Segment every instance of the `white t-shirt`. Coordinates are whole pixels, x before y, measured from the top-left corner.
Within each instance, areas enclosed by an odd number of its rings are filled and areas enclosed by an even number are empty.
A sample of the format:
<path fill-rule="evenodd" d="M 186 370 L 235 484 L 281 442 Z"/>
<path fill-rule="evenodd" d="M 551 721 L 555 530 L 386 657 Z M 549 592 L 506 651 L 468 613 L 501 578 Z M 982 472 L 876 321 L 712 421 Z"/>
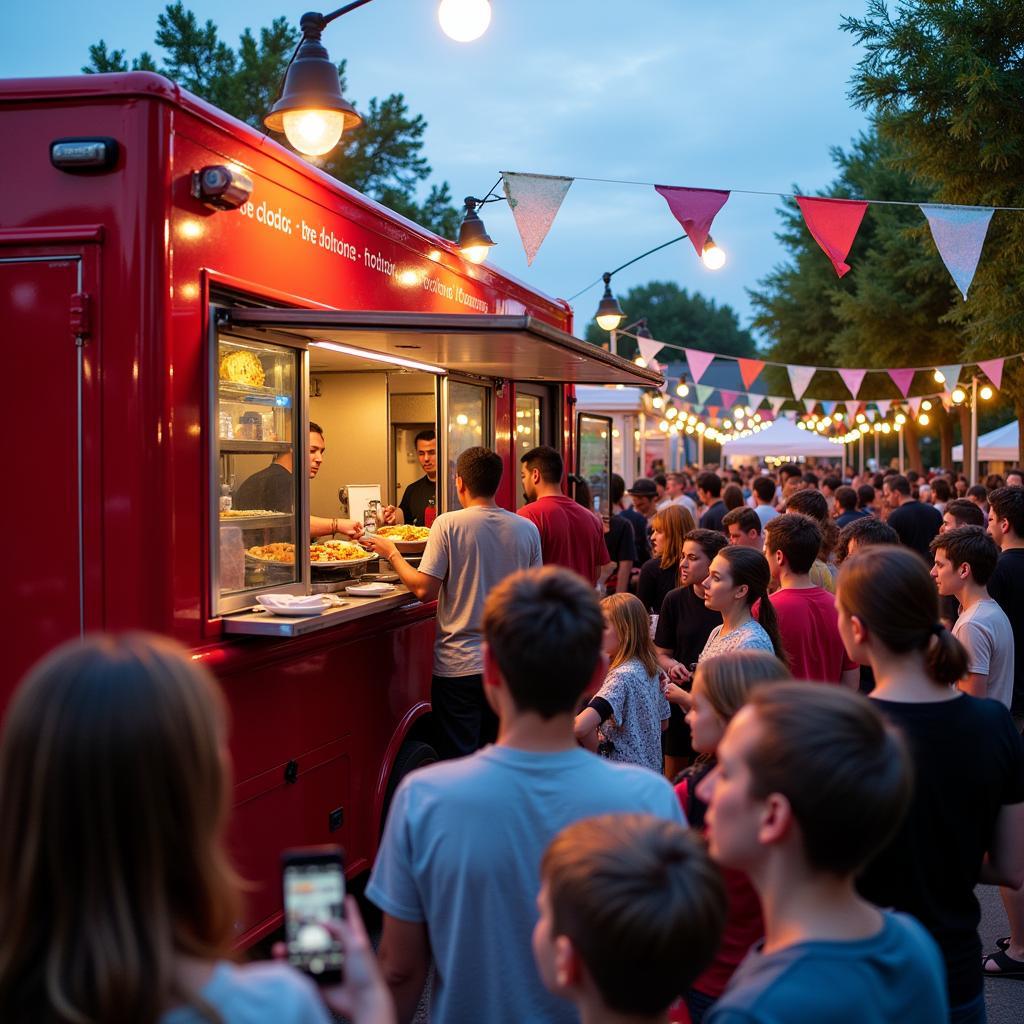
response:
<path fill-rule="evenodd" d="M 482 624 L 484 603 L 491 590 L 513 572 L 542 565 L 541 542 L 537 527 L 528 519 L 497 507 L 471 506 L 438 516 L 432 527 L 420 565 L 420 571 L 441 581 L 438 602 L 433 673 L 443 677 L 462 677 L 482 673 Z"/>
<path fill-rule="evenodd" d="M 986 676 L 986 696 L 1009 708 L 1012 700 L 1014 680 L 1014 635 L 1009 620 L 997 602 L 985 596 L 969 608 L 962 611 L 951 631 L 968 651 L 968 672 Z"/>

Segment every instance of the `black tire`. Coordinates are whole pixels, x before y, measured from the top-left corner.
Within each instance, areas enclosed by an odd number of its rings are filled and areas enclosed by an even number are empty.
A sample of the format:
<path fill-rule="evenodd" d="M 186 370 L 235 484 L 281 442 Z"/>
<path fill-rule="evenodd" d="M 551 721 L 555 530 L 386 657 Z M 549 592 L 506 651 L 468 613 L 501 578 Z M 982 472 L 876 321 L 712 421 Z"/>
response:
<path fill-rule="evenodd" d="M 434 748 L 425 742 L 417 740 L 407 740 L 401 747 L 396 758 L 387 786 L 380 828 L 382 833 L 395 791 L 402 780 L 413 771 L 438 761 L 439 757 Z"/>

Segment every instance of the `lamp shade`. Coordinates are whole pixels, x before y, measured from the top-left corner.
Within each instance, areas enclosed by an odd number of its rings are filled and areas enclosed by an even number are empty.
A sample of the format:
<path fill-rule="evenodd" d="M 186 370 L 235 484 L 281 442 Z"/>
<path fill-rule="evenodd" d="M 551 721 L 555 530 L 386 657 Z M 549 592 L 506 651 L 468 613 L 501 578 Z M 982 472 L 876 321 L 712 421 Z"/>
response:
<path fill-rule="evenodd" d="M 280 96 L 264 119 L 264 124 L 272 131 L 286 133 L 290 142 L 296 149 L 309 155 L 322 155 L 334 147 L 344 130 L 350 130 L 362 123 L 362 118 L 342 96 L 338 71 L 320 40 L 323 25 L 320 16 L 306 14 L 302 20 L 303 39 L 286 73 Z"/>
<path fill-rule="evenodd" d="M 605 288 L 604 293 L 599 303 L 595 318 L 601 328 L 608 331 L 615 330 L 626 317 L 610 289 L 610 274 L 604 274 Z"/>
<path fill-rule="evenodd" d="M 466 197 L 465 202 L 465 213 L 459 231 L 458 246 L 463 256 L 471 262 L 480 264 L 485 260 L 491 248 L 497 244 L 489 236 L 479 215 L 476 211 L 477 201 L 472 197 Z"/>

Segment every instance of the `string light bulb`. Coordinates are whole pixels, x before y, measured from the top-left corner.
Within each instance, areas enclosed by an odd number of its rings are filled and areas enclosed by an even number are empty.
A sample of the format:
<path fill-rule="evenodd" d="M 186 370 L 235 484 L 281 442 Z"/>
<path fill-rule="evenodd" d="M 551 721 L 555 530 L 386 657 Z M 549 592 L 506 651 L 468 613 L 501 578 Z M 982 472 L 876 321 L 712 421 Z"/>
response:
<path fill-rule="evenodd" d="M 921 402 L 920 408 L 926 412 L 930 411 L 932 408 L 932 403 L 926 399 Z"/>
<path fill-rule="evenodd" d="M 686 382 L 685 378 L 681 378 L 679 383 L 676 388 L 676 394 L 680 397 L 686 397 L 689 392 L 689 387 Z"/>
<path fill-rule="evenodd" d="M 489 26 L 492 14 L 489 0 L 441 0 L 438 10 L 438 20 L 443 31 L 453 40 L 459 42 L 470 42 L 480 38 Z"/>
<path fill-rule="evenodd" d="M 979 392 L 981 399 L 987 401 L 993 397 L 994 391 L 990 385 L 983 385 Z"/>
<path fill-rule="evenodd" d="M 950 396 L 953 403 L 958 405 L 963 403 L 966 398 L 966 392 L 958 386 L 952 391 Z"/>
<path fill-rule="evenodd" d="M 944 374 L 940 369 L 936 368 L 933 374 L 933 378 L 936 383 L 941 385 L 946 383 L 946 378 Z"/>
<path fill-rule="evenodd" d="M 702 250 L 701 259 L 707 269 L 714 271 L 721 269 L 727 261 L 727 255 L 714 241 L 709 234 Z"/>
<path fill-rule="evenodd" d="M 917 419 L 918 424 L 922 426 L 927 426 L 929 423 L 929 417 L 927 413 L 921 413 Z"/>

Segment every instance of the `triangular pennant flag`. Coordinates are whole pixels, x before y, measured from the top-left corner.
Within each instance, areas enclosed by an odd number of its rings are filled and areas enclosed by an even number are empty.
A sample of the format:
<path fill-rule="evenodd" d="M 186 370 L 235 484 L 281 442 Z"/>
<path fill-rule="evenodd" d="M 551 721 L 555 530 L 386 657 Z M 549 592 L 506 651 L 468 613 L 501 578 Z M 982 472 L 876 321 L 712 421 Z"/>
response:
<path fill-rule="evenodd" d="M 944 381 L 942 385 L 947 391 L 952 391 L 957 385 L 962 364 L 951 364 L 936 367 L 944 376 Z"/>
<path fill-rule="evenodd" d="M 721 390 L 720 393 L 722 403 L 724 407 L 731 409 L 735 403 L 738 396 L 738 393 L 730 391 Z"/>
<path fill-rule="evenodd" d="M 934 242 L 945 265 L 965 300 L 977 267 L 993 212 L 993 208 L 947 206 L 922 204 L 920 208 L 928 221 Z"/>
<path fill-rule="evenodd" d="M 796 399 L 801 399 L 816 371 L 816 367 L 791 365 L 786 367 Z"/>
<path fill-rule="evenodd" d="M 746 358 L 739 358 L 737 361 L 739 365 L 740 373 L 745 387 L 749 389 L 763 369 L 765 365 L 764 361 Z"/>
<path fill-rule="evenodd" d="M 822 401 L 822 405 L 825 413 L 829 418 L 833 415 L 838 405 L 838 401 Z"/>
<path fill-rule="evenodd" d="M 748 403 L 753 412 L 758 412 L 761 404 L 766 396 L 752 393 L 748 393 Z"/>
<path fill-rule="evenodd" d="M 695 383 L 699 383 L 706 371 L 713 361 L 715 357 L 714 353 L 699 350 L 684 348 L 684 352 L 690 371 Z"/>
<path fill-rule="evenodd" d="M 852 268 L 845 262 L 868 205 L 862 201 L 845 200 L 797 196 L 796 200 L 800 208 L 810 233 L 831 261 L 839 277 L 843 276 Z"/>
<path fill-rule="evenodd" d="M 502 172 L 505 195 L 510 207 L 525 250 L 528 265 L 531 265 L 553 222 L 569 188 L 573 182 L 574 178 L 545 175 Z"/>
<path fill-rule="evenodd" d="M 641 357 L 643 358 L 648 367 L 653 368 L 652 364 L 656 361 L 656 357 L 664 345 L 655 339 L 642 337 L 636 337 Z"/>
<path fill-rule="evenodd" d="M 716 418 L 720 410 L 720 406 L 708 406 L 707 410 L 711 418 Z"/>
<path fill-rule="evenodd" d="M 1001 389 L 1001 380 L 1005 362 L 1005 358 L 1001 358 L 991 360 L 981 361 L 977 364 L 989 379 L 997 390 Z"/>
<path fill-rule="evenodd" d="M 696 392 L 699 405 L 704 406 L 710 397 L 713 390 L 714 390 L 711 386 L 701 385 L 695 385 Z"/>
<path fill-rule="evenodd" d="M 892 400 L 876 400 L 875 404 L 880 414 L 883 418 L 887 416 L 892 404 Z"/>
<path fill-rule="evenodd" d="M 916 371 L 912 369 L 890 369 L 888 373 L 890 377 L 896 385 L 903 397 L 906 398 Z"/>
<path fill-rule="evenodd" d="M 941 404 L 946 412 L 948 412 L 954 407 L 949 393 L 943 393 L 940 397 Z"/>
<path fill-rule="evenodd" d="M 768 399 L 771 405 L 771 409 L 773 416 L 778 416 L 780 410 L 782 406 L 788 399 L 784 397 L 774 396 L 769 396 Z"/>
<path fill-rule="evenodd" d="M 702 255 L 714 218 L 727 201 L 730 195 L 728 191 L 687 188 L 664 186 L 655 186 L 657 192 L 665 198 L 671 211 L 683 228 L 694 247 L 698 257 Z"/>
<path fill-rule="evenodd" d="M 867 371 L 862 369 L 840 369 L 837 371 L 850 392 L 852 397 L 856 398 L 859 390 Z"/>
<path fill-rule="evenodd" d="M 916 417 L 919 411 L 923 396 L 921 397 L 914 397 L 908 398 L 908 406 L 913 416 Z"/>
<path fill-rule="evenodd" d="M 804 399 L 803 402 L 805 409 L 807 413 L 812 414 L 817 404 L 817 400 L 812 398 L 813 399 Z"/>

